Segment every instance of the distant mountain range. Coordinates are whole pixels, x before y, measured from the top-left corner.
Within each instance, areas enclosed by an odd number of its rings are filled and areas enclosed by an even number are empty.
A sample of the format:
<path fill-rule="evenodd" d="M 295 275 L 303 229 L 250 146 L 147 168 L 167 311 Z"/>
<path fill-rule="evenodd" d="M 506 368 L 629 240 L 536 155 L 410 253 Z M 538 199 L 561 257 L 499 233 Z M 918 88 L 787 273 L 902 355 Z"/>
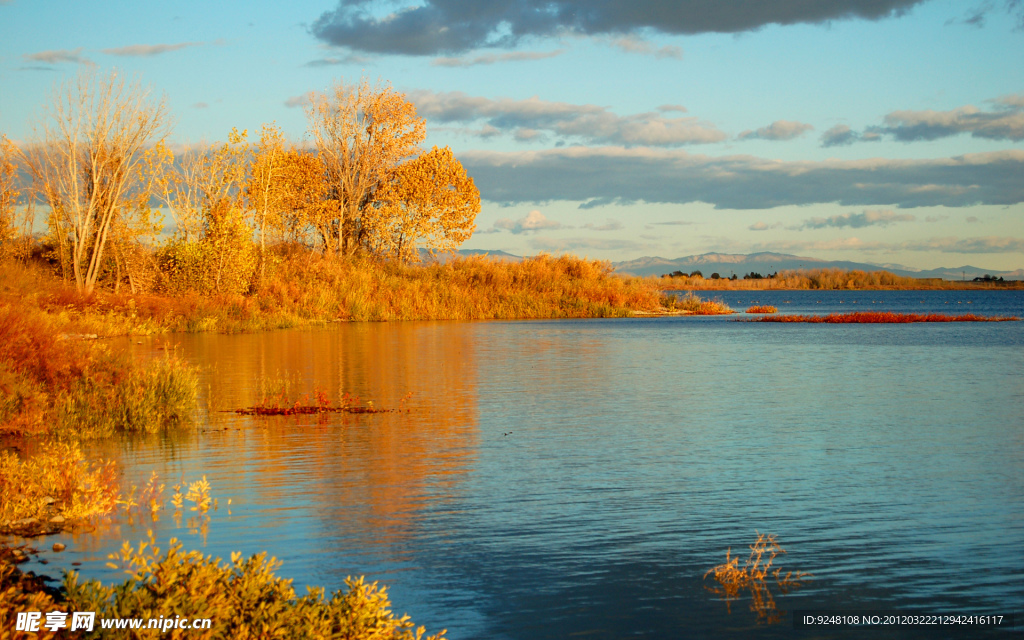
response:
<path fill-rule="evenodd" d="M 916 270 L 900 265 L 862 263 L 849 261 L 830 261 L 816 258 L 769 252 L 750 254 L 735 254 L 709 253 L 672 259 L 657 257 L 644 257 L 629 261 L 612 263 L 617 272 L 637 276 L 661 275 L 678 271 L 689 273 L 699 269 L 706 278 L 717 271 L 723 278 L 736 274 L 739 278 L 752 271 L 766 275 L 782 270 L 804 270 L 830 268 L 869 271 L 885 270 L 897 275 L 920 278 L 939 278 L 947 280 L 971 279 L 988 275 L 1009 280 L 1024 280 L 1024 269 L 1005 271 L 978 268 L 970 265 L 926 270 Z M 493 258 L 516 261 L 523 258 L 503 251 L 458 250 L 460 256 L 488 255 Z"/>
<path fill-rule="evenodd" d="M 723 278 L 735 274 L 739 277 L 753 271 L 765 275 L 783 270 L 804 270 L 830 268 L 869 271 L 885 270 L 897 275 L 920 278 L 940 278 L 948 280 L 972 279 L 986 275 L 1016 280 L 1024 278 L 1024 269 L 1005 271 L 978 268 L 970 265 L 926 270 L 916 270 L 900 265 L 875 264 L 846 261 L 832 261 L 771 252 L 762 252 L 747 255 L 714 253 L 683 257 L 672 260 L 658 257 L 645 257 L 630 261 L 613 263 L 617 272 L 639 276 L 658 275 L 680 271 L 688 273 L 699 269 L 706 277 L 717 271 Z"/>

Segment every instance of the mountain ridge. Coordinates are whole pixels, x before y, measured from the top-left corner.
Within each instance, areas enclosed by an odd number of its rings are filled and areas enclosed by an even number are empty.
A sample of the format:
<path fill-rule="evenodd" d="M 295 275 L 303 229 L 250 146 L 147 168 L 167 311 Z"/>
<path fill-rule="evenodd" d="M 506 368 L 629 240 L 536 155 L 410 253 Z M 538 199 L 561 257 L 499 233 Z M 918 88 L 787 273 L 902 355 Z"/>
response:
<path fill-rule="evenodd" d="M 734 254 L 715 252 L 700 254 L 671 259 L 658 256 L 644 256 L 633 260 L 611 262 L 617 273 L 639 276 L 658 276 L 676 271 L 691 272 L 699 269 L 706 277 L 717 271 L 723 277 L 730 277 L 733 273 L 740 277 L 752 271 L 765 275 L 782 270 L 802 270 L 829 268 L 869 271 L 886 270 L 896 275 L 919 278 L 939 278 L 947 280 L 968 280 L 986 275 L 1013 280 L 1024 280 L 1024 268 L 1008 271 L 979 268 L 972 265 L 920 270 L 896 264 L 878 264 L 850 261 L 839 261 L 773 252 L 760 252 L 749 254 Z M 485 255 L 496 259 L 520 261 L 523 257 L 499 250 L 463 249 L 457 252 L 459 256 L 465 257 Z M 447 258 L 439 256 L 442 262 Z"/>

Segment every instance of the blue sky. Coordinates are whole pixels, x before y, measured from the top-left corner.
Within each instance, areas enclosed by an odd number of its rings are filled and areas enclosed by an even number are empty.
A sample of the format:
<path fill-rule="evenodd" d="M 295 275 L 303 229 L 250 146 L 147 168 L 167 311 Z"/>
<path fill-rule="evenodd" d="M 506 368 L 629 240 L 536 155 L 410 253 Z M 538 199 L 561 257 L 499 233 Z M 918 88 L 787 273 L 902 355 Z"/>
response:
<path fill-rule="evenodd" d="M 428 126 L 428 144 L 449 145 L 474 177 L 484 199 L 477 232 L 464 247 L 505 250 L 517 254 L 568 252 L 612 260 L 705 253 L 771 251 L 928 269 L 968 264 L 1002 270 L 1024 268 L 1024 3 L 1020 0 L 776 0 L 769 2 L 670 0 L 428 0 L 417 3 L 350 0 L 149 3 L 104 1 L 0 0 L 0 131 L 17 141 L 28 141 L 56 82 L 89 67 L 138 73 L 145 84 L 165 95 L 175 120 L 173 143 L 224 140 L 232 126 L 257 131 L 264 122 L 276 122 L 296 142 L 306 137 L 302 96 L 344 81 L 381 80 L 412 97 Z"/>

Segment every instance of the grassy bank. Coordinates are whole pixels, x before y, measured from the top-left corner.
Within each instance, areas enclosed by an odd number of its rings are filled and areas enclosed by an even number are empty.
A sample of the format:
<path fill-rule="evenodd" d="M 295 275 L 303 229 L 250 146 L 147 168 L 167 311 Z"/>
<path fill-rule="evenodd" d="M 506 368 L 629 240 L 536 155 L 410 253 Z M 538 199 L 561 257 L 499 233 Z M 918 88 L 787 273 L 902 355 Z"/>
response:
<path fill-rule="evenodd" d="M 684 276 L 664 277 L 656 279 L 659 289 L 666 290 L 983 290 L 1024 289 L 1024 281 L 984 282 L 943 280 L 938 278 L 916 278 L 899 276 L 883 270 L 867 272 L 856 270 L 846 271 L 838 269 L 815 269 L 795 271 L 780 271 L 771 277 L 745 279 L 707 278 L 700 276 Z"/>
<path fill-rule="evenodd" d="M 23 302 L 19 304 L 0 304 L 0 388 L 4 392 L 0 401 L 0 435 L 47 435 L 67 440 L 106 437 L 118 432 L 155 432 L 188 420 L 195 405 L 196 375 L 183 363 L 171 356 L 142 366 L 130 361 L 126 354 L 115 352 L 102 342 L 82 339 L 80 334 L 67 332 L 78 328 L 75 322 L 59 315 L 53 315 Z"/>
<path fill-rule="evenodd" d="M 124 288 L 82 294 L 38 265 L 9 262 L 0 266 L 5 276 L 0 287 L 0 302 L 43 310 L 65 333 L 103 336 L 178 331 L 251 331 L 344 321 L 446 320 L 612 317 L 627 317 L 636 311 L 659 312 L 669 303 L 652 280 L 615 276 L 609 263 L 566 256 L 556 258 L 541 256 L 516 263 L 491 260 L 482 257 L 454 260 L 444 264 L 413 265 L 362 258 L 334 258 L 307 251 L 281 251 L 275 257 L 265 277 L 245 295 L 205 294 L 196 291 L 163 289 L 157 284 L 150 291 L 131 294 Z"/>

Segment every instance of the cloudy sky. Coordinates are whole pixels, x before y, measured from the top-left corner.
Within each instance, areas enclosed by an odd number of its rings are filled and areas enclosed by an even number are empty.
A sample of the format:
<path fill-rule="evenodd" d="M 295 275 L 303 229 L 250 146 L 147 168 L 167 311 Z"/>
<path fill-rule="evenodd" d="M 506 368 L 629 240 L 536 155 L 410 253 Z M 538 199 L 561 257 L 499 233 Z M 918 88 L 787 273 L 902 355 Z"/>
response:
<path fill-rule="evenodd" d="M 56 82 L 88 68 L 134 72 L 165 96 L 175 117 L 174 142 L 222 141 L 233 126 L 257 132 L 262 122 L 276 122 L 296 142 L 305 139 L 304 95 L 339 81 L 380 80 L 409 95 L 428 124 L 428 144 L 450 145 L 475 179 L 485 201 L 475 236 L 464 246 L 529 254 L 545 251 L 619 260 L 649 255 L 672 258 L 696 253 L 769 251 L 924 268 L 967 265 L 1006 270 L 1024 267 L 1024 0 L 477 0 L 314 0 L 227 2 L 0 0 L 0 131 L 17 141 L 28 140 Z"/>

